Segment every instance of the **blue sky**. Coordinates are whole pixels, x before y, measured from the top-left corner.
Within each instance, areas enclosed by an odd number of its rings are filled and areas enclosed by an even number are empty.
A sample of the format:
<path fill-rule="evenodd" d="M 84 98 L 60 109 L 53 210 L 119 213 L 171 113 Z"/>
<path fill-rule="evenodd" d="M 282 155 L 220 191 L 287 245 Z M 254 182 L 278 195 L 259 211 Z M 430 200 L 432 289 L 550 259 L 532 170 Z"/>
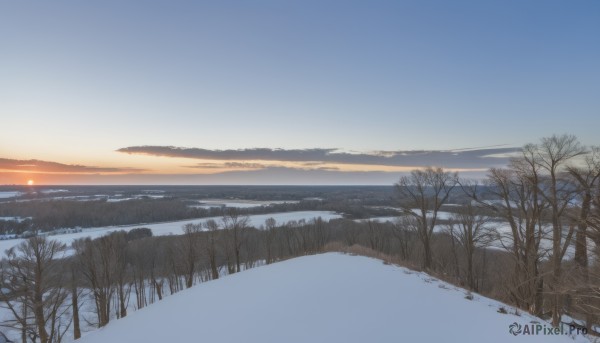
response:
<path fill-rule="evenodd" d="M 4 133 L 0 136 L 0 158 L 22 161 L 37 160 L 166 175 L 189 173 L 188 161 L 177 157 L 125 154 L 118 149 L 151 145 L 217 150 L 232 149 L 337 149 L 347 152 L 442 150 L 495 146 L 517 147 L 555 133 L 575 133 L 584 144 L 599 144 L 600 104 L 600 1 L 197 1 L 55 1 L 51 2 L 5 1 L 0 3 L 0 116 Z M 0 172 L 0 183 L 19 183 L 18 177 L 32 178 L 32 174 L 8 169 Z M 352 172 L 393 172 L 357 166 Z M 223 168 L 217 172 L 240 172 L 239 168 Z M 195 168 L 194 174 L 216 172 Z M 94 184 L 92 176 L 77 181 Z M 51 183 L 49 176 L 33 175 Z M 431 165 L 440 164 L 432 156 Z M 304 181 L 311 184 L 309 172 Z M 276 167 L 289 166 L 281 161 Z"/>

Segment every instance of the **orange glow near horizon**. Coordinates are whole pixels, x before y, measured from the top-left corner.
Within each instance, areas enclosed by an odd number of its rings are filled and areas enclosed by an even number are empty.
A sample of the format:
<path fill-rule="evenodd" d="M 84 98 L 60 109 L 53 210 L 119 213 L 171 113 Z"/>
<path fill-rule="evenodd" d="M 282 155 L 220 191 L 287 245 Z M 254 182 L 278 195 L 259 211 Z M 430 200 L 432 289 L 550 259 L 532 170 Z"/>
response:
<path fill-rule="evenodd" d="M 327 161 L 302 161 L 243 159 L 234 160 L 212 159 L 196 159 L 179 157 L 167 158 L 161 156 L 131 155 L 124 154 L 113 160 L 97 157 L 86 160 L 70 160 L 48 161 L 44 158 L 40 159 L 24 158 L 15 160 L 5 159 L 0 155 L 0 185 L 25 185 L 29 187 L 43 185 L 120 184 L 160 184 L 233 183 L 237 184 L 270 182 L 270 175 L 275 183 L 290 182 L 294 183 L 298 173 L 307 172 L 305 183 L 336 180 L 333 173 L 338 173 L 345 180 L 352 180 L 345 173 L 358 173 L 356 177 L 362 183 L 369 182 L 370 178 L 377 184 L 381 184 L 383 180 L 394 180 L 399 174 L 426 167 L 417 165 L 386 165 L 362 163 L 343 163 Z M 451 172 L 484 173 L 488 168 L 444 168 Z M 375 173 L 371 175 L 359 173 Z"/>

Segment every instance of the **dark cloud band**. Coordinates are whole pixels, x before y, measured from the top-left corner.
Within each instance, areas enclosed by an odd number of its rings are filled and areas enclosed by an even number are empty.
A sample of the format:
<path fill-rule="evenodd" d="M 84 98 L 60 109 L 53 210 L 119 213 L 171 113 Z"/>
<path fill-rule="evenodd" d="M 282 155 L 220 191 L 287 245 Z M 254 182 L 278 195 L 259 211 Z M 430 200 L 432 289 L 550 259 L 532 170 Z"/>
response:
<path fill-rule="evenodd" d="M 309 163 L 316 162 L 342 164 L 357 164 L 387 166 L 426 166 L 433 165 L 451 168 L 486 168 L 494 166 L 504 166 L 508 161 L 508 154 L 520 151 L 520 148 L 481 148 L 456 150 L 380 151 L 368 153 L 354 153 L 342 152 L 337 149 L 274 149 L 262 148 L 231 150 L 213 150 L 198 148 L 187 148 L 168 146 L 132 146 L 116 150 L 122 153 L 181 158 L 229 161 L 242 161 L 247 160 L 266 161 L 301 162 Z"/>
<path fill-rule="evenodd" d="M 25 171 L 51 173 L 135 173 L 145 171 L 144 169 L 126 168 L 119 168 L 101 167 L 77 165 L 71 165 L 54 162 L 35 160 L 20 160 L 0 158 L 0 170 L 11 171 Z"/>
<path fill-rule="evenodd" d="M 227 162 L 223 163 L 199 163 L 195 165 L 187 166 L 183 166 L 187 168 L 212 169 L 263 169 L 269 166 L 262 164 L 256 163 L 232 162 Z"/>

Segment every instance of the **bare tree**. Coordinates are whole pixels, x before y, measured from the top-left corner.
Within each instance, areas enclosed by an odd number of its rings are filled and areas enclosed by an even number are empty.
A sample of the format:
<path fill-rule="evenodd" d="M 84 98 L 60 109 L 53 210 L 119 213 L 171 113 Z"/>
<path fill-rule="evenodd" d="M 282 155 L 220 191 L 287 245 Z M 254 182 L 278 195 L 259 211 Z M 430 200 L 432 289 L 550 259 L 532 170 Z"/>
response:
<path fill-rule="evenodd" d="M 186 284 L 186 288 L 192 287 L 200 255 L 201 239 L 200 233 L 202 232 L 202 225 L 189 223 L 189 224 L 184 225 L 183 230 L 184 233 L 180 241 L 180 245 L 181 263 L 183 267 L 184 275 Z"/>
<path fill-rule="evenodd" d="M 128 245 L 125 232 L 121 231 L 122 232 L 113 233 L 112 252 L 114 260 L 114 264 L 113 266 L 115 275 L 116 291 L 118 302 L 117 318 L 121 318 L 127 316 L 127 309 L 129 301 L 129 297 L 131 289 L 131 285 L 128 285 L 127 275 L 130 257 L 128 250 Z"/>
<path fill-rule="evenodd" d="M 569 166 L 568 169 L 570 175 L 575 179 L 578 186 L 578 196 L 581 203 L 579 213 L 576 219 L 577 223 L 576 241 L 575 248 L 575 260 L 578 266 L 582 269 L 582 273 L 587 274 L 588 260 L 587 241 L 588 217 L 589 219 L 593 199 L 597 190 L 600 179 L 600 147 L 592 147 L 590 152 L 586 155 L 582 166 Z"/>
<path fill-rule="evenodd" d="M 412 256 L 414 247 L 415 235 L 418 231 L 418 225 L 417 221 L 414 217 L 410 216 L 404 216 L 399 218 L 394 223 L 392 229 L 392 235 L 397 239 L 399 246 L 400 258 L 403 260 L 408 260 Z"/>
<path fill-rule="evenodd" d="M 273 246 L 277 228 L 276 227 L 276 223 L 275 219 L 271 217 L 265 220 L 264 232 L 263 236 L 264 236 L 265 245 L 266 249 L 266 264 L 270 264 L 273 260 Z"/>
<path fill-rule="evenodd" d="M 180 253 L 179 246 L 177 241 L 178 237 L 174 237 L 165 244 L 165 255 L 166 263 L 163 264 L 163 268 L 161 268 L 163 272 L 166 276 L 170 294 L 174 294 L 184 288 L 180 281 L 180 277 L 182 273 L 179 260 L 180 258 Z"/>
<path fill-rule="evenodd" d="M 490 211 L 504 220 L 508 225 L 508 233 L 503 228 L 499 229 L 499 242 L 511 253 L 514 260 L 512 277 L 512 282 L 508 283 L 509 291 L 512 299 L 518 306 L 538 315 L 542 315 L 543 291 L 543 280 L 539 271 L 539 262 L 546 256 L 544 251 L 540 251 L 540 244 L 546 236 L 546 230 L 541 217 L 548 204 L 541 195 L 539 184 L 542 178 L 539 165 L 536 161 L 537 157 L 535 145 L 527 145 L 523 149 L 520 157 L 512 159 L 508 169 L 490 169 L 486 183 L 487 195 L 498 200 L 490 201 L 482 200 L 477 183 L 465 181 L 461 181 L 461 188 L 477 205 Z"/>
<path fill-rule="evenodd" d="M 79 274 L 78 265 L 73 258 L 68 263 L 69 271 L 70 275 L 69 286 L 71 293 L 71 301 L 73 324 L 73 338 L 78 340 L 81 336 L 80 319 L 79 311 L 80 307 L 79 300 L 82 292 L 79 287 Z"/>
<path fill-rule="evenodd" d="M 572 159 L 585 153 L 585 150 L 578 141 L 576 137 L 572 135 L 551 136 L 543 139 L 538 147 L 539 160 L 539 164 L 549 175 L 547 185 L 543 190 L 542 194 L 550 204 L 552 228 L 552 243 L 552 277 L 551 288 L 554 293 L 553 297 L 552 316 L 552 325 L 558 326 L 562 312 L 561 299 L 560 295 L 557 289 L 561 280 L 562 264 L 563 257 L 570 242 L 574 229 L 574 225 L 568 226 L 568 232 L 564 238 L 565 224 L 563 218 L 564 212 L 573 199 L 575 194 L 574 190 L 566 179 L 560 174 L 566 171 L 567 165 Z"/>
<path fill-rule="evenodd" d="M 241 272 L 241 249 L 246 240 L 246 231 L 249 219 L 248 216 L 240 215 L 236 208 L 227 209 L 226 213 L 222 219 L 224 228 L 231 236 L 231 244 L 235 261 L 235 272 Z"/>
<path fill-rule="evenodd" d="M 399 203 L 404 215 L 411 216 L 415 218 L 418 230 L 418 235 L 424 248 L 424 260 L 423 267 L 430 270 L 432 266 L 432 254 L 431 243 L 435 227 L 437 223 L 438 213 L 441 207 L 448 199 L 451 192 L 457 184 L 458 178 L 457 174 L 444 171 L 442 168 L 435 168 L 429 167 L 424 170 L 413 170 L 410 175 L 401 177 L 399 181 L 395 186 L 400 201 Z"/>
<path fill-rule="evenodd" d="M 478 291 L 477 284 L 474 277 L 474 273 L 473 260 L 476 249 L 486 247 L 492 239 L 492 233 L 491 228 L 487 226 L 489 221 L 488 217 L 478 213 L 478 208 L 468 204 L 460 209 L 458 213 L 453 214 L 451 220 L 454 223 L 450 225 L 449 232 L 453 240 L 457 241 L 464 251 L 467 263 L 467 283 L 470 289 Z"/>
<path fill-rule="evenodd" d="M 217 235 L 220 228 L 217 222 L 212 219 L 203 224 L 207 231 L 207 241 L 205 245 L 205 250 L 209 261 L 212 279 L 218 279 L 219 275 L 217 263 Z"/>
<path fill-rule="evenodd" d="M 156 247 L 145 243 L 148 242 L 145 240 L 137 240 L 130 243 L 129 249 L 129 258 L 131 267 L 132 279 L 136 300 L 136 309 L 144 308 L 147 304 L 146 299 L 146 280 L 150 278 L 149 273 L 150 266 L 154 261 L 153 255 L 156 255 Z"/>
<path fill-rule="evenodd" d="M 25 331 L 33 340 L 38 339 L 42 343 L 50 343 L 61 342 L 63 336 L 70 326 L 71 320 L 62 317 L 68 310 L 68 306 L 63 306 L 68 296 L 68 290 L 64 287 L 63 273 L 59 261 L 63 257 L 66 247 L 63 243 L 40 236 L 36 236 L 7 251 L 6 266 L 2 271 L 2 277 L 0 287 L 0 298 L 15 318 L 15 323 L 20 324 L 23 333 L 22 338 L 25 343 Z M 30 314 L 34 320 L 34 328 L 28 328 Z"/>
<path fill-rule="evenodd" d="M 585 320 L 588 331 L 591 332 L 594 325 L 598 323 L 598 315 L 600 312 L 600 185 L 595 185 L 592 191 L 592 204 L 589 212 L 586 217 L 584 228 L 579 221 L 575 249 L 575 264 L 577 268 L 568 279 L 570 282 L 566 292 L 574 297 L 575 310 L 585 315 Z M 587 259 L 589 255 L 587 249 L 587 242 L 581 241 L 582 230 L 585 230 L 585 237 L 589 237 L 595 242 L 595 249 L 594 251 L 595 259 L 594 263 L 588 263 Z M 586 188 L 582 186 L 583 190 L 583 200 L 581 204 L 581 213 L 586 208 L 585 200 L 588 195 Z M 595 154 L 599 151 L 593 148 L 592 153 Z M 585 243 L 585 247 L 579 246 Z M 581 256 L 585 250 L 585 256 Z M 584 216 L 580 214 L 580 219 Z M 583 175 L 590 175 L 586 173 Z"/>
<path fill-rule="evenodd" d="M 313 244 L 312 250 L 315 252 L 319 252 L 322 251 L 325 245 L 330 237 L 330 231 L 325 229 L 325 223 L 321 217 L 318 218 L 311 220 L 309 224 L 309 230 L 311 233 Z"/>
<path fill-rule="evenodd" d="M 79 269 L 90 287 L 94 300 L 99 327 L 104 326 L 110 322 L 111 303 L 119 282 L 120 268 L 114 268 L 119 265 L 124 254 L 123 250 L 126 246 L 124 234 L 121 232 L 115 232 L 108 235 L 92 240 L 89 238 L 77 240 L 72 244 L 76 251 L 76 259 L 80 265 Z"/>

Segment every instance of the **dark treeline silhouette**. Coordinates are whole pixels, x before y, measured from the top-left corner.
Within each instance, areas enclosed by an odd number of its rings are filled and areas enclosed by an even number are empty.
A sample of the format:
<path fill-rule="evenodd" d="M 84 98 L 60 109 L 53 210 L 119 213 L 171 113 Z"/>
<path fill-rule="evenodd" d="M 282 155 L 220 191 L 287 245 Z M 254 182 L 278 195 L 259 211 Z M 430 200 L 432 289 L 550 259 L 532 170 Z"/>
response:
<path fill-rule="evenodd" d="M 266 186 L 230 186 L 226 185 L 210 186 L 191 185 L 187 186 L 99 186 L 60 186 L 0 186 L 0 192 L 8 191 L 19 192 L 18 200 L 32 200 L 53 199 L 69 197 L 89 198 L 108 197 L 120 197 L 124 198 L 139 197 L 166 197 L 195 200 L 210 199 L 238 199 L 268 201 L 302 200 L 308 198 L 318 198 L 328 201 L 336 201 L 348 199 L 360 199 L 367 205 L 383 205 L 393 194 L 393 188 L 389 186 Z M 0 199 L 0 203 L 13 201 L 9 199 Z"/>
<path fill-rule="evenodd" d="M 224 207 L 203 208 L 190 206 L 190 200 L 170 198 L 160 199 L 135 199 L 117 202 L 108 202 L 104 200 L 77 201 L 73 200 L 55 200 L 0 203 L 0 217 L 5 216 L 29 218 L 21 221 L 11 220 L 0 221 L 0 234 L 21 234 L 26 231 L 46 231 L 58 229 L 79 227 L 84 228 L 106 226 L 161 222 L 209 217 L 217 217 L 223 214 Z M 305 200 L 298 202 L 281 203 L 238 209 L 241 214 L 260 214 L 280 212 L 316 210 L 332 211 L 343 213 L 350 218 L 365 218 L 371 216 L 377 216 L 396 215 L 397 211 L 383 207 L 366 206 L 357 200 L 337 199 L 328 201 L 316 200 Z"/>

